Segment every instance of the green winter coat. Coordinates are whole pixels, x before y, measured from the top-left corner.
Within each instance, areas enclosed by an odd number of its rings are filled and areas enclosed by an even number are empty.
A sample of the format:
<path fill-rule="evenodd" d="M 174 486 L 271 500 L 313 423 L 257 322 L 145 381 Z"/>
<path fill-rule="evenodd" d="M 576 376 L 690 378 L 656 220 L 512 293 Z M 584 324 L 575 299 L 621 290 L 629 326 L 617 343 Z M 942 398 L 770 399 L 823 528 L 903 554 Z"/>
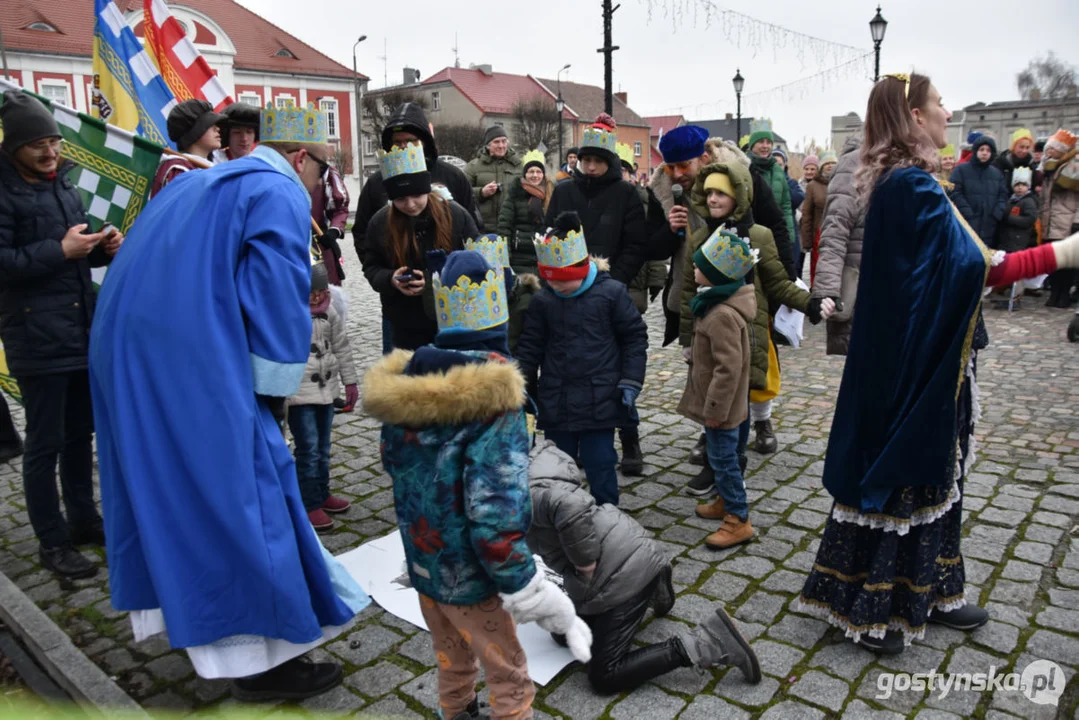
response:
<path fill-rule="evenodd" d="M 750 155 L 753 170 L 760 173 L 762 178 L 771 189 L 780 210 L 783 214 L 791 242 L 795 242 L 796 235 L 795 230 L 794 209 L 792 203 L 788 181 L 785 171 L 776 161 L 773 156 L 765 159 Z"/>
<path fill-rule="evenodd" d="M 728 175 L 735 190 L 736 208 L 731 217 L 725 220 L 725 225 L 744 238 L 748 236 L 750 247 L 759 251 L 759 260 L 753 271 L 757 307 L 754 321 L 749 328 L 751 347 L 750 389 L 762 389 L 766 387 L 769 359 L 770 319 L 782 304 L 804 313 L 810 301 L 810 293 L 797 287 L 789 278 L 779 256 L 771 230 L 761 225 L 751 224 L 752 180 L 749 170 L 740 164 L 714 163 L 705 167 L 698 176 L 691 194 L 692 209 L 705 218 L 710 218 L 704 187 L 705 180 L 711 173 L 720 172 Z M 695 317 L 690 309 L 690 302 L 697 292 L 693 263 L 688 261 L 685 265 L 680 318 L 680 342 L 683 347 L 689 347 L 692 341 Z M 709 220 L 710 227 L 701 228 L 690 237 L 686 258 L 691 258 L 698 248 L 705 243 L 717 227 L 715 220 Z"/>
<path fill-rule="evenodd" d="M 519 157 L 511 147 L 503 158 L 493 158 L 485 147 L 479 155 L 468 163 L 465 169 L 465 174 L 471 184 L 486 232 L 494 232 L 498 226 L 500 210 L 512 185 L 518 182 L 522 172 Z M 488 198 L 483 197 L 482 188 L 493 181 L 499 183 L 500 190 Z"/>
<path fill-rule="evenodd" d="M 545 217 L 547 206 L 554 191 L 554 183 L 549 180 L 545 182 L 546 200 L 541 204 L 539 216 L 534 215 L 530 207 L 533 200 L 538 200 L 528 193 L 522 186 L 523 179 L 519 179 L 506 188 L 498 219 L 497 229 L 488 227 L 488 232 L 494 231 L 506 239 L 510 252 L 510 264 L 515 273 L 537 273 L 537 267 L 534 240 L 537 233 L 542 234 L 546 229 Z"/>

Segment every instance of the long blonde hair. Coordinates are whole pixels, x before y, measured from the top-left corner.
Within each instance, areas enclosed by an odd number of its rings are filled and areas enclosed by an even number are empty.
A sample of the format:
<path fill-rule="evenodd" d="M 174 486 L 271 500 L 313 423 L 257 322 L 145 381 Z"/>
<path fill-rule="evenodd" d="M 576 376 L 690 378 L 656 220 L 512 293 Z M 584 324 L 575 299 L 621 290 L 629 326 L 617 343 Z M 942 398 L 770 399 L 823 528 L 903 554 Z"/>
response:
<path fill-rule="evenodd" d="M 911 166 L 918 167 L 931 173 L 937 169 L 937 149 L 926 131 L 918 125 L 912 114 L 912 109 L 925 107 L 931 83 L 927 75 L 911 74 L 909 83 L 897 77 L 887 76 L 876 83 L 871 92 L 867 107 L 860 166 L 855 175 L 855 188 L 859 199 L 864 205 L 881 177 L 890 171 Z"/>

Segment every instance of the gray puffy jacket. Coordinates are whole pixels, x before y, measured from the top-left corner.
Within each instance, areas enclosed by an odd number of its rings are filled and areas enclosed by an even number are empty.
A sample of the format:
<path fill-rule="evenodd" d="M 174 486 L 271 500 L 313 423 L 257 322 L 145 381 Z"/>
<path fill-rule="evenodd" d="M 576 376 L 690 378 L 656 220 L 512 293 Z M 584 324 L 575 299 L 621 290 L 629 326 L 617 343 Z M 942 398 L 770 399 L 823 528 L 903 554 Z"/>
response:
<path fill-rule="evenodd" d="M 865 209 L 859 205 L 854 186 L 855 174 L 860 165 L 861 136 L 853 136 L 847 140 L 833 177 L 828 186 L 827 197 L 820 231 L 819 254 L 812 292 L 814 297 L 842 298 L 843 312 L 837 312 L 827 323 L 827 355 L 847 355 L 861 260 L 865 218 Z"/>
<path fill-rule="evenodd" d="M 580 472 L 571 458 L 557 449 L 552 442 L 538 442 L 531 454 L 529 477 L 533 510 L 532 525 L 527 536 L 527 542 L 532 552 L 541 556 L 546 564 L 563 576 L 565 589 L 581 616 L 598 615 L 615 607 L 631 598 L 653 579 L 669 562 L 642 526 L 612 505 L 596 506 L 591 494 L 581 486 Z M 580 576 L 574 568 L 587 566 L 594 562 L 596 566 L 590 580 Z"/>

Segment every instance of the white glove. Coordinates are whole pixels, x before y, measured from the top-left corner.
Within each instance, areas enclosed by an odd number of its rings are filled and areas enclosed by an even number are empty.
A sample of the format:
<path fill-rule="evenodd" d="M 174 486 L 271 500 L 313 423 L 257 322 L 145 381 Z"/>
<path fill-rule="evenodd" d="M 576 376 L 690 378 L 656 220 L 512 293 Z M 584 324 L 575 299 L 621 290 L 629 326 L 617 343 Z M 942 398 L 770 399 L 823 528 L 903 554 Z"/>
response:
<path fill-rule="evenodd" d="M 1065 239 L 1055 242 L 1051 245 L 1053 249 L 1057 263 L 1057 267 L 1061 269 L 1068 268 L 1079 268 L 1079 233 L 1076 233 Z"/>
<path fill-rule="evenodd" d="M 565 635 L 570 649 L 575 658 L 584 664 L 591 660 L 591 645 L 592 637 L 590 629 L 576 614 L 572 601 L 558 587 L 548 580 L 542 572 L 537 572 L 531 581 L 520 591 L 510 594 L 500 594 L 504 608 L 518 624 L 534 622 L 547 632 Z"/>

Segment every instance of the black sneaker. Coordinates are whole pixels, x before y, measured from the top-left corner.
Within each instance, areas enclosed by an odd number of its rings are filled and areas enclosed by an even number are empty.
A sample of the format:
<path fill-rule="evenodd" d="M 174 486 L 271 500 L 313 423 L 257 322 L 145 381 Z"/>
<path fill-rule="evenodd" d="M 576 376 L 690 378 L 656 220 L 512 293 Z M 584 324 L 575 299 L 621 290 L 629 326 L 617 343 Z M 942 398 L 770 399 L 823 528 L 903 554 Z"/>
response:
<path fill-rule="evenodd" d="M 70 541 L 73 546 L 93 546 L 104 547 L 106 542 L 103 524 L 100 520 L 93 525 L 83 526 L 75 526 L 70 529 Z"/>
<path fill-rule="evenodd" d="M 761 454 L 770 454 L 776 452 L 778 444 L 771 421 L 772 420 L 756 421 L 754 427 L 756 434 L 754 449 Z"/>
<path fill-rule="evenodd" d="M 887 631 L 883 638 L 879 638 L 871 637 L 867 634 L 862 634 L 858 640 L 857 644 L 879 655 L 892 656 L 901 654 L 904 650 L 905 646 L 903 635 L 901 632 L 893 631 Z"/>
<path fill-rule="evenodd" d="M 620 430 L 620 437 L 622 448 L 621 471 L 624 476 L 637 477 L 643 475 L 643 458 L 637 430 L 635 428 L 631 430 Z"/>
<path fill-rule="evenodd" d="M 688 463 L 703 466 L 707 465 L 706 456 L 706 435 L 702 432 L 696 444 L 691 450 L 689 454 Z"/>
<path fill-rule="evenodd" d="M 959 630 L 968 631 L 984 626 L 989 620 L 989 613 L 984 609 L 972 604 L 968 604 L 960 608 L 947 612 L 940 612 L 935 609 L 930 613 L 928 622 Z"/>
<path fill-rule="evenodd" d="M 652 601 L 653 612 L 656 617 L 664 617 L 669 613 L 676 601 L 672 578 L 673 573 L 671 565 L 668 564 L 661 569 L 659 576 L 659 581 L 653 596 Z"/>
<path fill-rule="evenodd" d="M 81 579 L 95 576 L 99 568 L 83 555 L 78 552 L 70 545 L 64 545 L 59 547 L 49 548 L 40 547 L 39 552 L 39 558 L 43 567 L 63 577 L 70 579 Z"/>
<path fill-rule="evenodd" d="M 684 488 L 686 494 L 697 497 L 705 497 L 715 493 L 715 487 L 714 470 L 707 465 L 701 469 L 698 475 L 689 481 Z"/>
<path fill-rule="evenodd" d="M 314 663 L 306 656 L 300 656 L 259 675 L 234 680 L 232 691 L 234 697 L 243 702 L 270 702 L 283 700 L 290 701 L 301 700 L 317 696 L 337 686 L 341 681 L 343 676 L 342 667 L 336 663 Z"/>
<path fill-rule="evenodd" d="M 464 711 L 457 714 L 448 720 L 480 720 L 482 716 L 481 717 L 479 706 L 478 699 L 474 698 Z M 439 713 L 439 717 L 444 717 L 440 709 Z"/>

